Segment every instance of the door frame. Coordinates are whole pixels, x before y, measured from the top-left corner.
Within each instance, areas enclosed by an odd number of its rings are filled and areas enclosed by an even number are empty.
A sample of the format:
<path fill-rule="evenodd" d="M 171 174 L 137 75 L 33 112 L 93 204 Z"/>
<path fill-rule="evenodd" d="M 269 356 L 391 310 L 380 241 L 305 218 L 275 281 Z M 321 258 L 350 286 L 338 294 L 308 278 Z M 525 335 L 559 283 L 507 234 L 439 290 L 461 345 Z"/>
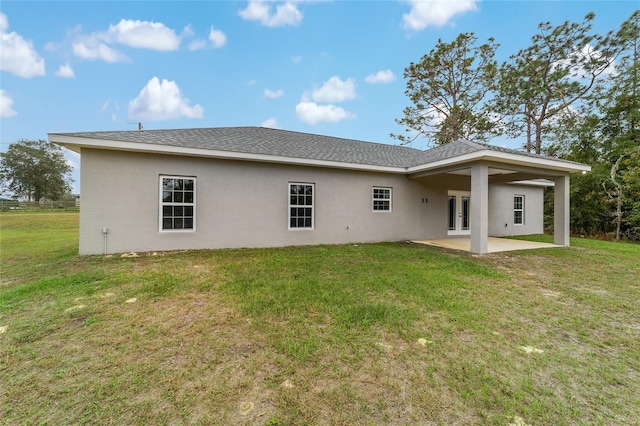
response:
<path fill-rule="evenodd" d="M 471 212 L 470 207 L 471 191 L 450 190 L 448 191 L 447 214 L 447 235 L 451 236 L 470 235 L 471 230 L 470 225 L 471 219 L 470 214 Z M 452 202 L 453 201 L 454 210 L 452 213 Z"/>

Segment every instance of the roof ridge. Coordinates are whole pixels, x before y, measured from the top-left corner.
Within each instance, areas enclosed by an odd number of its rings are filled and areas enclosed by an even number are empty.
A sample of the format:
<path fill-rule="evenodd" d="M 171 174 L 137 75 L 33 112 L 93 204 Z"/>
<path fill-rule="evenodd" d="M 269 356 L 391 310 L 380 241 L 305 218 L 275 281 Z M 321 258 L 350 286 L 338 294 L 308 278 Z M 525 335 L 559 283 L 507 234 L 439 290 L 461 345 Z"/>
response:
<path fill-rule="evenodd" d="M 126 130 L 111 130 L 80 132 L 51 132 L 51 134 L 57 134 L 61 135 L 66 134 L 100 135 L 101 134 L 137 134 L 141 135 L 145 134 L 166 132 L 171 133 L 187 132 L 210 131 L 240 131 L 244 130 L 263 131 L 275 133 L 284 133 L 292 136 L 301 135 L 310 138 L 322 138 L 326 140 L 353 142 L 378 146 L 382 146 L 386 148 L 398 149 L 403 151 L 417 153 L 415 154 L 426 152 L 423 150 L 403 145 L 398 145 L 381 142 L 367 141 L 359 139 L 319 134 L 286 129 L 279 129 L 261 126 L 224 126 L 220 127 L 205 127 L 183 128 L 158 129 Z"/>
<path fill-rule="evenodd" d="M 464 143 L 467 145 L 474 147 L 483 147 L 489 144 L 485 144 L 473 141 L 466 139 L 458 139 L 457 141 Z M 454 142 L 456 142 L 455 140 Z"/>
<path fill-rule="evenodd" d="M 465 145 L 474 149 L 483 148 L 482 144 L 477 143 L 466 139 L 457 139 L 450 142 L 440 144 L 423 152 L 427 153 L 431 152 L 435 150 L 450 150 L 454 147 L 461 145 Z"/>

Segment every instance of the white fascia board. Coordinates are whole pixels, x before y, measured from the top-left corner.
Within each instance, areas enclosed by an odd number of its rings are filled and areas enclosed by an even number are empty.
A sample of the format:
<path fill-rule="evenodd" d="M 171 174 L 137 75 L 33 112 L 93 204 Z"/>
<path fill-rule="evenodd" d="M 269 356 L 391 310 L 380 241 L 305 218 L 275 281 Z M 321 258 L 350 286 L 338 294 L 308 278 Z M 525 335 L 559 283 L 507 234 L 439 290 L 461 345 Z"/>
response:
<path fill-rule="evenodd" d="M 49 140 L 79 153 L 81 148 L 89 148 L 124 151 L 200 157 L 263 162 L 368 171 L 398 174 L 411 174 L 449 166 L 453 166 L 481 160 L 547 169 L 572 173 L 590 171 L 592 167 L 582 164 L 564 162 L 546 158 L 531 158 L 526 156 L 489 150 L 479 151 L 409 168 L 399 167 L 381 166 L 333 161 L 248 153 L 154 144 L 80 137 L 50 133 Z"/>
<path fill-rule="evenodd" d="M 507 153 L 489 150 L 483 150 L 446 159 L 422 165 L 414 166 L 407 169 L 407 173 L 416 173 L 453 165 L 462 164 L 480 160 L 491 161 L 508 164 L 541 168 L 572 173 L 573 172 L 587 172 L 591 170 L 591 166 L 577 163 L 570 163 L 547 158 L 535 158 L 511 153 Z"/>
<path fill-rule="evenodd" d="M 407 174 L 407 169 L 403 167 L 391 167 L 323 160 L 319 160 L 261 154 L 247 153 L 186 147 L 142 143 L 123 141 L 86 138 L 50 133 L 49 138 L 50 142 L 59 144 L 80 154 L 80 148 L 90 148 L 121 151 L 200 157 L 233 160 L 238 160 L 321 167 L 380 172 L 398 174 Z"/>

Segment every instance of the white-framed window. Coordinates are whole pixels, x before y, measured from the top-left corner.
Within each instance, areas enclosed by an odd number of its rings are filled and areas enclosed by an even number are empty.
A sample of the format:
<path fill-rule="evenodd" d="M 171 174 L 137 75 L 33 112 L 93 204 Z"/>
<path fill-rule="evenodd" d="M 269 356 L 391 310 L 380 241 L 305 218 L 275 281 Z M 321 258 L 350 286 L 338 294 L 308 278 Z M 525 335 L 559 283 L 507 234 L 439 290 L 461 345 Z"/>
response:
<path fill-rule="evenodd" d="M 514 225 L 524 225 L 525 221 L 524 212 L 525 199 L 524 195 L 520 195 L 516 194 L 514 197 Z"/>
<path fill-rule="evenodd" d="M 289 183 L 289 229 L 314 229 L 314 202 L 315 184 L 311 183 Z"/>
<path fill-rule="evenodd" d="M 160 202 L 159 229 L 161 232 L 174 231 L 195 231 L 196 227 L 196 177 L 171 176 L 161 175 L 159 181 Z"/>
<path fill-rule="evenodd" d="M 383 211 L 386 212 L 390 212 L 392 207 L 392 188 L 386 187 L 372 187 L 372 210 L 375 212 Z"/>

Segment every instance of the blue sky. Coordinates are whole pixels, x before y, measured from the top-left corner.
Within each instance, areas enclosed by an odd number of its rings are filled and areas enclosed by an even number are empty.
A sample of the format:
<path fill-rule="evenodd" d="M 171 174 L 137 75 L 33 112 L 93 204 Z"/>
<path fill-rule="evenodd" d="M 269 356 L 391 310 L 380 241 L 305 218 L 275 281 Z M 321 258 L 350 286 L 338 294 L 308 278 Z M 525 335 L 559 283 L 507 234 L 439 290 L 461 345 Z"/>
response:
<path fill-rule="evenodd" d="M 18 139 L 46 139 L 48 132 L 111 130 L 135 130 L 139 121 L 145 129 L 235 126 L 263 126 L 385 143 L 398 143 L 388 135 L 404 131 L 395 121 L 409 103 L 405 95 L 404 68 L 434 48 L 439 38 L 449 43 L 461 32 L 474 32 L 481 43 L 491 36 L 501 45 L 496 55 L 499 63 L 529 44 L 540 22 L 581 21 L 586 13 L 595 12 L 594 32 L 614 30 L 640 6 L 639 1 L 478 1 L 470 0 L 440 1 L 141 1 L 87 1 L 1 1 L 0 29 L 2 33 L 0 85 L 1 152 Z M 68 160 L 74 167 L 74 192 L 79 192 L 79 156 L 66 152 Z M 521 142 L 500 140 L 499 144 L 518 147 Z M 427 144 L 419 139 L 412 146 L 423 149 Z"/>

